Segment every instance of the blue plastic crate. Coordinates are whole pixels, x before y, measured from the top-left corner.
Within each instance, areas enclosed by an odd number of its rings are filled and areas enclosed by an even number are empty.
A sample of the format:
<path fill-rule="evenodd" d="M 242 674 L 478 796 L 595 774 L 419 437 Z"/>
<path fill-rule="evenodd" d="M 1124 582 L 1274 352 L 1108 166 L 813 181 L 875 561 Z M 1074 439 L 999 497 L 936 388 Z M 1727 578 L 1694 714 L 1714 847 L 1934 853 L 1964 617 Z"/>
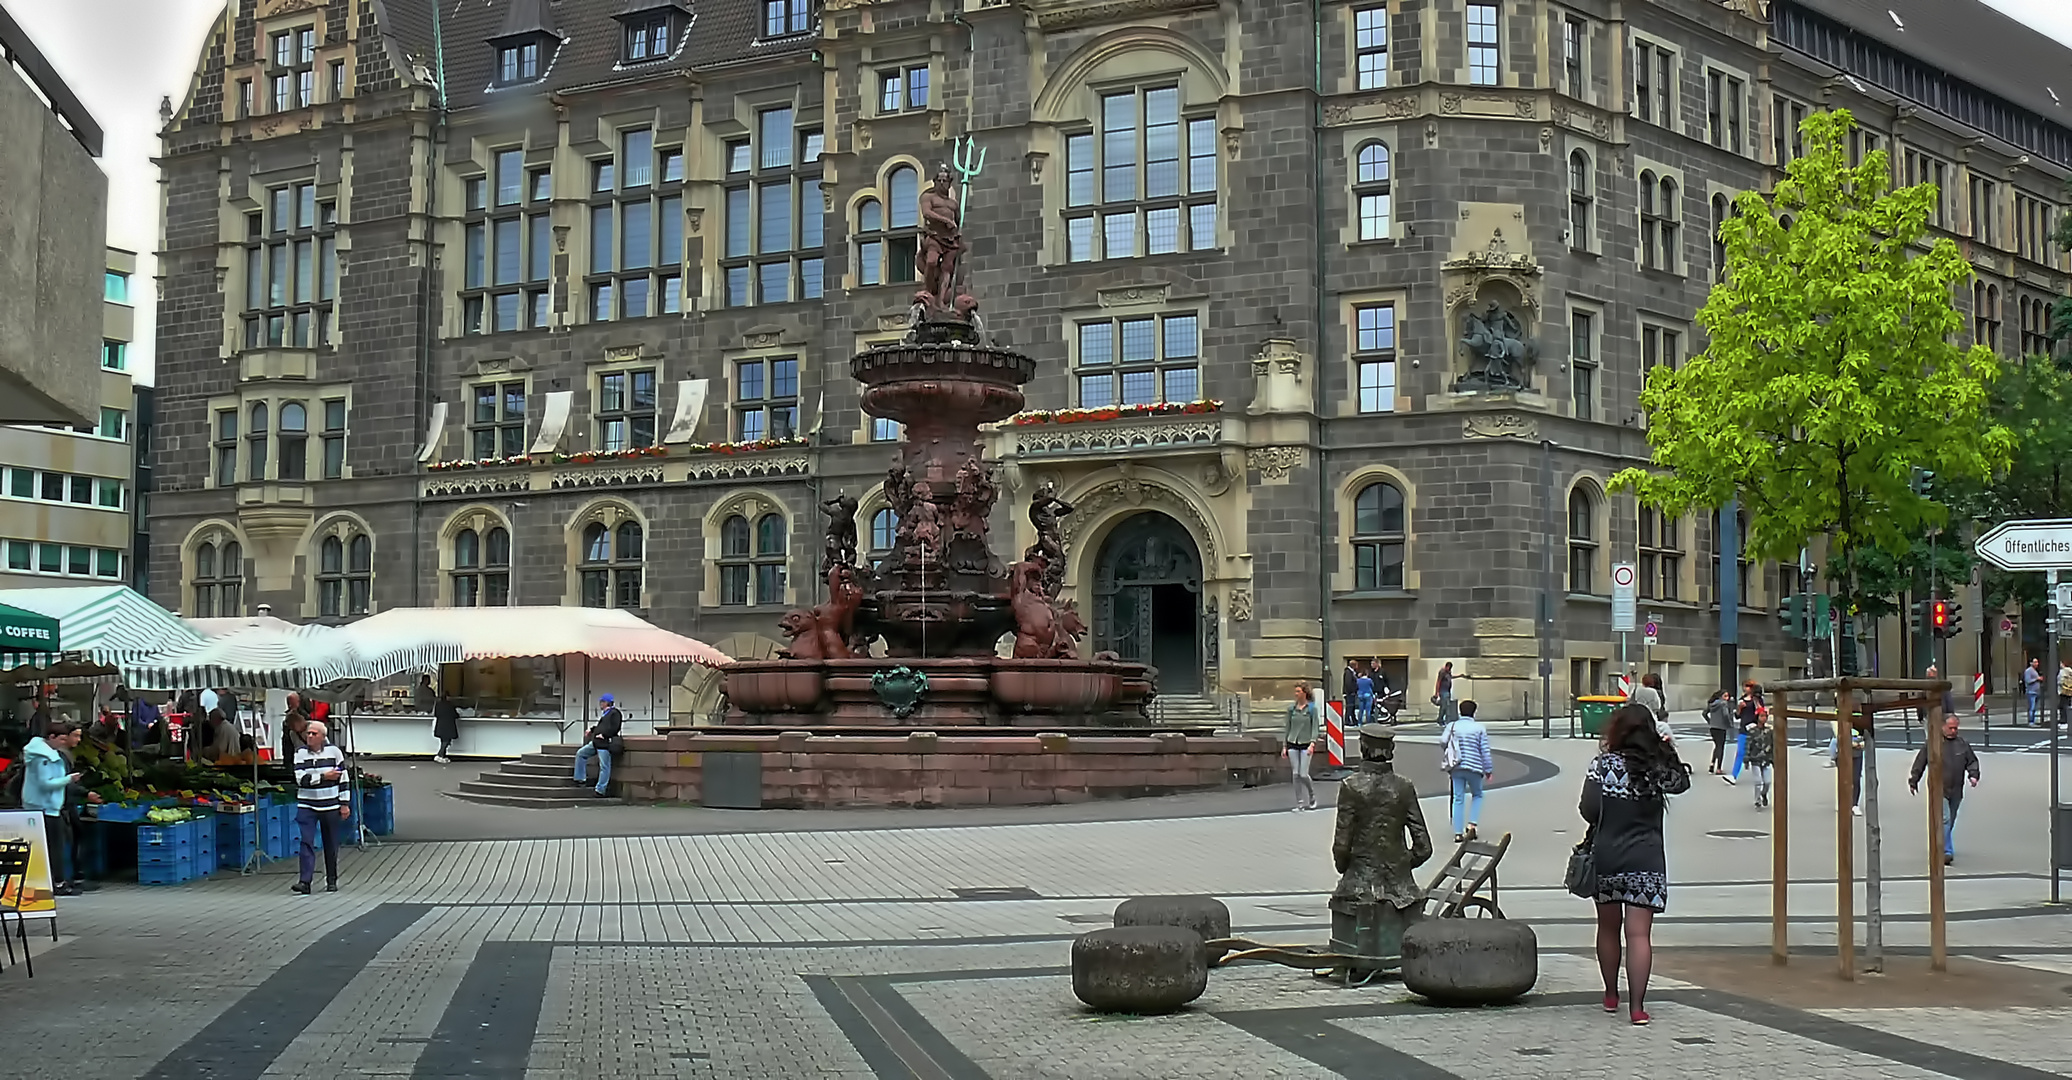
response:
<path fill-rule="evenodd" d="M 218 866 L 217 850 L 212 842 L 198 846 L 195 850 L 194 860 L 197 877 L 205 877 L 214 873 Z"/>
<path fill-rule="evenodd" d="M 140 863 L 138 869 L 138 883 L 145 885 L 177 885 L 193 880 L 199 875 L 195 861 L 190 857 L 159 863 Z"/>
<path fill-rule="evenodd" d="M 217 816 L 216 851 L 219 865 L 223 867 L 243 867 L 258 849 L 258 822 L 256 814 L 226 814 Z"/>
<path fill-rule="evenodd" d="M 145 806 L 120 804 L 101 804 L 96 811 L 98 820 L 113 823 L 126 823 L 143 821 L 150 808 Z"/>
<path fill-rule="evenodd" d="M 140 860 L 148 853 L 165 852 L 177 854 L 191 854 L 195 836 L 190 821 L 164 825 L 140 825 L 137 830 L 138 836 L 137 840 Z"/>
<path fill-rule="evenodd" d="M 394 787 L 369 788 L 365 791 L 361 811 L 364 816 L 363 823 L 370 832 L 380 836 L 392 835 L 395 826 L 394 797 Z"/>
<path fill-rule="evenodd" d="M 289 857 L 293 846 L 293 806 L 263 806 L 259 812 L 260 825 L 259 836 L 260 848 L 268 858 L 285 859 Z"/>

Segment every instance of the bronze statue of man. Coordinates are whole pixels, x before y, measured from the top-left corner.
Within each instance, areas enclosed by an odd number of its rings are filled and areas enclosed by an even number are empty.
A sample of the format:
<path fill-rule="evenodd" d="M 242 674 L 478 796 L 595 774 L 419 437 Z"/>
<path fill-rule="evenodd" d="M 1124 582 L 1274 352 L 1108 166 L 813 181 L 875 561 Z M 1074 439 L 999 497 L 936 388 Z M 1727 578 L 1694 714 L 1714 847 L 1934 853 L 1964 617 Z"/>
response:
<path fill-rule="evenodd" d="M 1430 859 L 1434 850 L 1413 783 L 1393 771 L 1394 730 L 1386 725 L 1368 724 L 1357 728 L 1362 761 L 1359 770 L 1340 785 L 1333 848 L 1334 862 L 1342 877 L 1331 899 L 1334 949 L 1370 956 L 1399 955 L 1403 927 L 1420 917 L 1423 893 L 1411 873 Z"/>
<path fill-rule="evenodd" d="M 857 500 L 844 492 L 822 502 L 821 507 L 830 515 L 827 527 L 824 572 L 838 566 L 856 566 L 858 535 L 855 517 L 858 507 Z"/>
<path fill-rule="evenodd" d="M 957 197 L 953 192 L 951 170 L 945 165 L 937 168 L 931 187 L 922 193 L 919 206 L 921 221 L 919 268 L 923 290 L 931 295 L 939 308 L 948 310 L 955 300 L 955 276 L 958 263 L 967 246 L 961 234 L 961 212 Z"/>

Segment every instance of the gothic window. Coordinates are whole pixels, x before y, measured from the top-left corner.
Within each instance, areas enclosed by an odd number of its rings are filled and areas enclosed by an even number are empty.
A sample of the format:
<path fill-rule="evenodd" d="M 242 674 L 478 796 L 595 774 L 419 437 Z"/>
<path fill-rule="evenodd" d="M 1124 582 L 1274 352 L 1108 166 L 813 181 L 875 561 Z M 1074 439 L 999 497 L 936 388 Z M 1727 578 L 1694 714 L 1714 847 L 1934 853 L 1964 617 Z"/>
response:
<path fill-rule="evenodd" d="M 756 133 L 752 141 L 729 145 L 722 262 L 725 306 L 740 307 L 820 298 L 824 292 L 824 209 L 820 186 L 821 130 L 796 128 L 794 109 L 785 106 L 761 110 L 755 115 Z"/>
<path fill-rule="evenodd" d="M 578 569 L 581 604 L 586 607 L 636 609 L 641 606 L 644 562 L 644 533 L 638 522 L 627 520 L 612 528 L 601 522 L 592 522 L 584 528 Z"/>
<path fill-rule="evenodd" d="M 1377 141 L 1364 144 L 1357 150 L 1354 192 L 1358 207 L 1359 240 L 1387 239 L 1391 234 L 1392 213 L 1391 192 L 1391 162 L 1389 149 L 1385 143 Z"/>
<path fill-rule="evenodd" d="M 1188 313 L 1089 321 L 1076 324 L 1079 406 L 1083 407 L 1190 402 L 1201 398 L 1199 316 Z"/>
<path fill-rule="evenodd" d="M 1648 507 L 1641 507 L 1638 512 L 1638 543 L 1637 591 L 1640 598 L 1674 601 L 1679 599 L 1679 581 L 1683 554 L 1680 523 L 1676 518 L 1663 515 Z"/>
<path fill-rule="evenodd" d="M 1596 592 L 1594 574 L 1597 548 L 1596 509 L 1591 494 L 1580 486 L 1571 491 L 1568 507 L 1568 536 L 1569 560 L 1568 589 L 1571 594 L 1588 595 Z"/>
<path fill-rule="evenodd" d="M 554 251 L 551 221 L 552 174 L 549 165 L 526 166 L 524 149 L 513 147 L 493 151 L 487 186 L 478 178 L 467 180 L 463 228 L 464 244 L 461 288 L 462 330 L 463 334 L 496 333 L 548 328 L 552 301 L 550 280 Z"/>
<path fill-rule="evenodd" d="M 320 348 L 329 346 L 329 320 L 338 290 L 335 201 L 320 200 L 314 181 L 270 188 L 264 209 L 247 214 L 244 244 L 245 294 L 242 317 L 244 348 Z"/>
<path fill-rule="evenodd" d="M 917 281 L 919 174 L 913 167 L 903 165 L 893 169 L 887 176 L 883 201 L 873 195 L 857 203 L 855 230 L 857 249 L 857 283 L 863 286 L 906 283 Z"/>
<path fill-rule="evenodd" d="M 1404 586 L 1405 504 L 1401 490 L 1386 481 L 1367 485 L 1355 496 L 1353 542 L 1355 561 L 1355 589 L 1361 591 L 1400 589 Z"/>
<path fill-rule="evenodd" d="M 869 550 L 874 553 L 882 553 L 890 551 L 896 541 L 898 521 L 896 513 L 891 508 L 882 508 L 873 515 L 870 522 Z"/>
<path fill-rule="evenodd" d="M 1672 177 L 1664 176 L 1658 182 L 1659 201 L 1657 205 L 1658 217 L 1656 223 L 1660 247 L 1657 265 L 1660 269 L 1673 273 L 1679 272 L 1681 267 L 1680 194 L 1677 182 Z"/>
<path fill-rule="evenodd" d="M 323 479 L 341 479 L 345 468 L 348 403 L 344 398 L 327 399 L 322 402 L 323 415 L 321 440 L 323 456 Z"/>
<path fill-rule="evenodd" d="M 747 516 L 738 513 L 727 518 L 721 526 L 721 603 L 725 605 L 775 605 L 783 603 L 788 540 L 787 523 L 781 514 L 770 512 L 760 516 L 752 526 Z M 873 545 L 877 540 L 875 518 L 873 524 Z"/>
<path fill-rule="evenodd" d="M 1637 41 L 1634 46 L 1634 102 L 1637 119 L 1669 128 L 1675 128 L 1676 74 L 1676 53 L 1661 45 L 1646 41 Z"/>
<path fill-rule="evenodd" d="M 371 605 L 371 540 L 363 533 L 353 533 L 342 540 L 340 535 L 326 536 L 320 545 L 318 574 L 319 612 L 320 617 L 357 616 L 367 614 Z"/>
<path fill-rule="evenodd" d="M 271 64 L 268 69 L 272 112 L 280 113 L 315 104 L 315 56 L 318 38 L 316 29 L 311 26 L 274 33 L 271 39 Z"/>
<path fill-rule="evenodd" d="M 885 68 L 878 72 L 879 114 L 890 114 L 906 111 L 922 111 L 928 108 L 930 100 L 930 68 L 925 65 Z"/>
<path fill-rule="evenodd" d="M 495 526 L 482 533 L 472 528 L 462 530 L 453 541 L 452 604 L 458 607 L 491 606 L 509 606 L 511 551 L 509 532 L 501 526 Z"/>
<path fill-rule="evenodd" d="M 1591 161 L 1585 151 L 1578 149 L 1571 153 L 1569 161 L 1570 243 L 1573 250 L 1586 251 L 1590 249 L 1592 211 L 1594 202 Z"/>
<path fill-rule="evenodd" d="M 1983 346 L 1997 353 L 1999 349 L 1999 330 L 2000 326 L 1999 293 L 1997 286 L 1974 281 L 1974 344 Z"/>
<path fill-rule="evenodd" d="M 1639 178 L 1639 249 L 1640 263 L 1643 268 L 1654 269 L 1660 266 L 1658 251 L 1659 227 L 1661 219 L 1657 201 L 1657 178 L 1653 172 L 1643 170 Z"/>
<path fill-rule="evenodd" d="M 1588 26 L 1582 18 L 1568 15 L 1563 21 L 1563 92 L 1570 97 L 1581 99 L 1586 97 L 1585 55 L 1588 43 Z"/>
<path fill-rule="evenodd" d="M 214 480 L 216 487 L 228 487 L 234 485 L 237 480 L 238 440 L 239 414 L 235 408 L 216 411 L 213 447 L 215 465 Z"/>
<path fill-rule="evenodd" d="M 306 479 L 307 469 L 308 423 L 307 406 L 299 401 L 281 403 L 277 419 L 278 457 L 278 478 L 283 481 L 301 481 Z"/>
<path fill-rule="evenodd" d="M 268 441 L 268 406 L 262 402 L 254 402 L 248 408 L 248 423 L 246 432 L 247 448 L 247 480 L 255 482 L 267 479 Z"/>
<path fill-rule="evenodd" d="M 198 618 L 233 617 L 244 613 L 241 599 L 244 570 L 241 547 L 236 541 L 228 541 L 219 546 L 213 542 L 205 542 L 195 550 L 194 573 L 191 583 L 194 615 Z"/>
<path fill-rule="evenodd" d="M 1110 91 L 1100 95 L 1095 129 L 1065 135 L 1066 174 L 1065 225 L 1068 261 L 1080 262 L 1213 249 L 1216 243 L 1217 148 L 1214 113 L 1188 114 L 1176 84 Z"/>
<path fill-rule="evenodd" d="M 1715 194 L 1711 201 L 1712 216 L 1710 220 L 1712 269 L 1714 283 L 1723 281 L 1727 267 L 1727 246 L 1723 231 L 1732 213 L 1728 198 L 1723 194 Z"/>

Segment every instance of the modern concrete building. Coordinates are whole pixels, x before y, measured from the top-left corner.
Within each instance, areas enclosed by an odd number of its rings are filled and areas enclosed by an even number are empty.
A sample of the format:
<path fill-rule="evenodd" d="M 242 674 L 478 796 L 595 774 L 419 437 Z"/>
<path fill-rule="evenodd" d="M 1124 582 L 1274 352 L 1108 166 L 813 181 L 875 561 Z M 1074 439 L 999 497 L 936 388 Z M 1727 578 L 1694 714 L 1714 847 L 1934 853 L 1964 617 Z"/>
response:
<path fill-rule="evenodd" d="M 92 372 L 99 356 L 93 424 L 79 427 L 63 424 L 0 426 L 0 588 L 133 582 L 136 497 L 135 393 L 128 367 L 135 317 L 128 290 L 137 265 L 135 253 L 111 248 L 105 250 L 104 300 L 96 348 L 80 355 L 74 362 Z"/>
<path fill-rule="evenodd" d="M 89 358 L 98 344 L 102 317 L 94 287 L 103 259 L 108 182 L 95 160 L 101 155 L 101 129 L 4 8 L 0 8 L 0 121 L 0 196 L 7 208 L 0 216 L 0 423 L 95 424 L 102 387 Z"/>
<path fill-rule="evenodd" d="M 863 415 L 845 361 L 856 349 L 902 336 L 916 280 L 917 193 L 944 160 L 972 168 L 963 226 L 987 325 L 1040 362 L 1024 423 L 1003 425 L 991 444 L 1005 492 L 993 534 L 1027 544 L 1026 500 L 1048 480 L 1073 504 L 1066 583 L 1104 648 L 1159 664 L 1167 694 L 1269 694 L 1372 656 L 1419 700 L 1445 660 L 1492 715 L 1520 715 L 1538 698 L 1543 654 L 1558 697 L 1606 687 L 1623 659 L 1661 670 L 1682 706 L 1717 684 L 1721 599 L 1740 613 L 1739 674 L 1777 675 L 1802 664 L 1773 617 L 1797 573 L 1750 565 L 1723 599 L 1713 521 L 1662 521 L 1603 486 L 1612 471 L 1648 458 L 1637 397 L 1645 371 L 1703 347 L 1693 317 L 1721 264 L 1710 234 L 1733 194 L 1775 184 L 1808 111 L 1846 105 L 1866 124 L 1855 152 L 1888 151 L 1896 178 L 1943 184 L 1937 227 L 1961 243 L 1982 276 L 1967 301 L 1978 339 L 2009 355 L 2040 347 L 2043 311 L 2072 268 L 2047 242 L 2072 162 L 2072 136 L 2048 79 L 2072 54 L 1973 0 L 1573 0 L 1320 0 L 1316 4 L 1166 0 L 498 0 L 476 3 L 232 0 L 163 136 L 167 193 L 153 595 L 194 615 L 266 601 L 279 613 L 331 620 L 406 604 L 613 604 L 746 655 L 771 650 L 780 613 L 815 601 L 823 498 L 855 494 L 873 547 L 890 542 L 880 482 L 895 432 Z M 1538 349 L 1520 387 L 1489 386 L 1462 340 L 1493 302 Z M 1654 649 L 1610 631 L 1611 572 L 1629 562 L 1661 633 Z"/>

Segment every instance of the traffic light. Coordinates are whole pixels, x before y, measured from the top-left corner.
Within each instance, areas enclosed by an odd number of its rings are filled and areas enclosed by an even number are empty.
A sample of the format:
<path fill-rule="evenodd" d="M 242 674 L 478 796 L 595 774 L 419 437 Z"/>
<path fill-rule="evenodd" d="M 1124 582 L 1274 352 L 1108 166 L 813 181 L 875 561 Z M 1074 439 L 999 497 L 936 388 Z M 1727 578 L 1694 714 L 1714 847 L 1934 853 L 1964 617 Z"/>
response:
<path fill-rule="evenodd" d="M 1794 640 L 1806 640 L 1809 630 L 1806 593 L 1785 597 L 1779 611 L 1779 619 L 1787 638 Z"/>
<path fill-rule="evenodd" d="M 1951 612 L 1951 605 L 1946 601 L 1937 599 L 1930 602 L 1927 623 L 1935 637 L 1948 637 Z"/>
<path fill-rule="evenodd" d="M 1910 487 L 1914 494 L 1925 499 L 1932 499 L 1934 492 L 1934 483 L 1936 475 L 1934 471 L 1918 468 L 1914 468 L 1912 472 Z"/>
<path fill-rule="evenodd" d="M 1942 602 L 1942 619 L 1938 631 L 1943 638 L 1955 638 L 1961 633 L 1962 605 L 1958 603 Z"/>

